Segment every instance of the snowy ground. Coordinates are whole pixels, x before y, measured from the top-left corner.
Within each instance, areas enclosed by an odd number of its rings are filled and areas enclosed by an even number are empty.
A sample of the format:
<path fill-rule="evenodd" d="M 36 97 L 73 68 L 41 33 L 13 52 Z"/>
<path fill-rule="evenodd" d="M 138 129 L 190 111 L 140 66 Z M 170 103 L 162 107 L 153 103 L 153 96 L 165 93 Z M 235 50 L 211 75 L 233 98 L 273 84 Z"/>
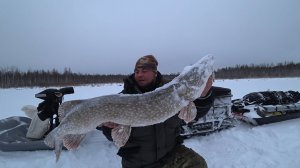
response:
<path fill-rule="evenodd" d="M 236 127 L 206 136 L 192 138 L 185 141 L 185 145 L 193 149 L 204 157 L 208 164 L 209 168 L 268 168 L 300 168 L 300 119 L 294 119 L 288 121 L 255 127 L 250 126 L 242 123 Z M 92 131 L 76 151 L 64 151 L 59 162 L 55 164 L 55 156 L 53 151 L 15 152 L 0 152 L 0 168 L 26 168 L 24 167 L 36 168 L 42 167 L 47 168 L 59 167 L 60 168 L 92 168 L 107 167 L 116 168 L 121 167 L 120 162 L 121 158 L 116 155 L 117 149 L 111 142 L 107 141 L 99 131 Z M 279 90 L 285 91 L 290 90 L 300 91 L 300 78 L 282 78 L 280 79 L 254 79 L 232 80 L 216 80 L 214 84 L 216 86 L 226 87 L 232 89 L 233 99 L 239 98 L 248 93 L 254 91 Z M 24 105 L 36 105 L 41 101 L 33 96 L 45 88 L 39 88 L 27 89 L 19 88 L 17 89 L 0 89 L 0 107 L 2 107 L 0 114 L 0 119 L 6 118 L 12 116 L 25 116 L 19 109 Z M 75 87 L 75 94 L 65 96 L 65 100 L 81 99 L 119 92 L 122 88 L 122 84 L 112 84 L 93 87 L 89 86 Z"/>

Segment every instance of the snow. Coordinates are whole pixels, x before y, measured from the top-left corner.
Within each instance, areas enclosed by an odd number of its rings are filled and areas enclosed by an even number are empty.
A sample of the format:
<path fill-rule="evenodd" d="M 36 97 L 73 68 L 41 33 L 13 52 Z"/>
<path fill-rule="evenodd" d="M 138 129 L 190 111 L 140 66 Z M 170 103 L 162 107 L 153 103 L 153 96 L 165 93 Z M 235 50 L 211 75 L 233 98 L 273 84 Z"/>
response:
<path fill-rule="evenodd" d="M 209 168 L 251 168 L 255 167 L 260 168 L 266 168 L 270 167 L 277 168 L 296 168 L 300 167 L 300 143 L 299 139 L 300 135 L 300 118 L 256 127 L 241 123 L 236 127 L 206 136 L 194 137 L 185 141 L 185 145 L 193 149 L 200 154 L 206 159 Z M 55 155 L 53 151 L 12 152 L 0 152 L 0 168 L 26 168 L 24 167 L 37 168 L 41 167 L 48 168 L 58 167 L 61 168 L 92 168 L 107 167 L 116 168 L 121 167 L 121 158 L 116 155 L 118 149 L 103 136 L 101 132 L 95 130 L 89 134 L 79 148 L 74 151 L 63 151 L 60 159 L 58 163 L 55 162 Z M 229 80 L 216 80 L 214 86 L 226 87 L 232 89 L 233 99 L 240 98 L 246 94 L 255 91 L 278 90 L 286 91 L 291 90 L 299 91 L 300 78 L 276 78 L 272 79 L 251 79 Z M 19 88 L 15 89 L 0 89 L 0 107 L 2 107 L 0 114 L 0 120 L 12 116 L 26 116 L 20 109 L 25 105 L 36 105 L 42 101 L 33 96 L 46 88 Z M 102 95 L 117 93 L 122 90 L 122 84 L 106 84 L 108 85 L 74 87 L 75 93 L 71 95 L 65 95 L 65 101 L 69 100 L 90 98 Z"/>

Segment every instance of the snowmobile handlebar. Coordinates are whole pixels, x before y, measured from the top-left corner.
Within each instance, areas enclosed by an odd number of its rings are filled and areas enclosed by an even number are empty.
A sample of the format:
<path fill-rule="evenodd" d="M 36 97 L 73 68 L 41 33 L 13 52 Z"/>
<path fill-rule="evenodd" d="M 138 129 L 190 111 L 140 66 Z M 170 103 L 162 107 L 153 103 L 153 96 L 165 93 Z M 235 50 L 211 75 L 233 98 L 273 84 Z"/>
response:
<path fill-rule="evenodd" d="M 66 88 L 56 89 L 47 89 L 39 93 L 35 94 L 35 97 L 38 98 L 42 99 L 43 100 L 52 100 L 58 98 L 60 98 L 67 94 L 73 94 L 74 92 L 74 91 L 73 87 L 64 87 Z"/>
<path fill-rule="evenodd" d="M 56 89 L 46 89 L 39 93 L 35 94 L 35 97 L 40 99 L 45 100 L 39 104 L 37 108 L 38 112 L 38 117 L 43 121 L 49 118 L 50 120 L 50 125 L 51 129 L 52 129 L 57 126 L 58 126 L 59 122 L 58 115 L 58 110 L 59 106 L 62 102 L 64 95 L 68 94 L 72 94 L 75 92 L 74 91 L 73 87 L 64 87 L 66 88 Z"/>

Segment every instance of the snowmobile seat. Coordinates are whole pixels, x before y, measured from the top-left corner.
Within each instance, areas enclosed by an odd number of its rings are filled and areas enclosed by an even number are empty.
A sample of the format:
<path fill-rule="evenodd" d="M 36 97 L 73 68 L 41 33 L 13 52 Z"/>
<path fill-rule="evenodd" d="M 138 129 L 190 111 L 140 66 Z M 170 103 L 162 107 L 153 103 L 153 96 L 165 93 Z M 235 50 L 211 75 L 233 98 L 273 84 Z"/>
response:
<path fill-rule="evenodd" d="M 206 135 L 210 133 L 218 131 L 223 129 L 232 127 L 236 125 L 236 121 L 233 117 L 231 110 L 231 96 L 232 98 L 231 89 L 213 86 L 211 89 L 211 96 L 204 98 L 199 98 L 194 101 L 197 109 L 197 116 L 194 122 L 182 125 L 181 136 L 187 138 L 197 135 Z"/>

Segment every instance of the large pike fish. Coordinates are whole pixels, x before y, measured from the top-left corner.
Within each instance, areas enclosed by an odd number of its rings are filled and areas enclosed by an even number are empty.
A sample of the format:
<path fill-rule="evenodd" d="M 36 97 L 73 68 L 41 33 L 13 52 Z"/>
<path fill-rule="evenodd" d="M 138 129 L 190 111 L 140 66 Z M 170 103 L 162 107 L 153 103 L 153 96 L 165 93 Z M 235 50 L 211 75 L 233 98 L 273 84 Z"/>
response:
<path fill-rule="evenodd" d="M 130 135 L 131 127 L 140 127 L 160 123 L 177 114 L 181 111 L 178 116 L 188 122 L 194 119 L 196 115 L 196 108 L 192 101 L 199 97 L 204 89 L 207 81 L 213 72 L 213 57 L 209 55 L 204 57 L 194 64 L 195 65 L 185 67 L 181 74 L 165 85 L 153 91 L 142 94 L 115 94 L 97 97 L 89 99 L 68 101 L 63 103 L 59 108 L 59 114 L 61 118 L 61 122 L 60 125 L 50 132 L 45 139 L 45 143 L 49 146 L 55 148 L 56 160 L 58 161 L 63 145 L 68 149 L 74 149 L 79 145 L 85 134 L 93 130 L 98 126 L 106 122 L 112 122 L 120 124 L 120 125 L 112 130 L 112 138 L 117 146 L 123 146 L 127 141 Z"/>

